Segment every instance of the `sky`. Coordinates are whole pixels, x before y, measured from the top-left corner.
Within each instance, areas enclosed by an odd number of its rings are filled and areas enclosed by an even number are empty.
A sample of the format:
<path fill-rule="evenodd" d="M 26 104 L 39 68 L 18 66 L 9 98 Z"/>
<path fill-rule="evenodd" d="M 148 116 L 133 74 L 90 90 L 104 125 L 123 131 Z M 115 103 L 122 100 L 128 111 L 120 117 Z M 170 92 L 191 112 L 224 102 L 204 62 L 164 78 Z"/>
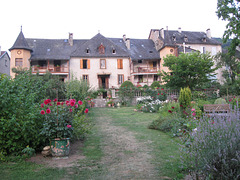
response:
<path fill-rule="evenodd" d="M 1 24 L 0 33 L 0 42 L 1 50 L 5 51 L 12 47 L 22 27 L 23 35 L 27 38 L 58 39 L 67 39 L 70 32 L 73 33 L 73 39 L 90 39 L 99 32 L 105 37 L 120 38 L 126 33 L 127 38 L 147 39 L 151 29 L 159 29 L 168 27 L 169 30 L 177 30 L 180 26 L 183 31 L 201 31 L 205 32 L 209 27 L 211 30 L 212 37 L 222 37 L 226 26 L 227 22 L 220 20 L 215 13 L 217 9 L 217 0 L 117 0 L 37 0 L 4 0 L 0 4 L 1 8 L 0 13 Z"/>

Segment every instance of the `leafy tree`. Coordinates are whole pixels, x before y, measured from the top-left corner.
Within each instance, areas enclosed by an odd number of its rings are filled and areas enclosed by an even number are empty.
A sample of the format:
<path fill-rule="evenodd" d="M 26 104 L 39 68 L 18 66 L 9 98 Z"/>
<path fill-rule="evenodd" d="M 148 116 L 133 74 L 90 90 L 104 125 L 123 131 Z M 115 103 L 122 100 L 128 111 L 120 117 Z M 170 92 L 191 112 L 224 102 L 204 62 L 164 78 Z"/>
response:
<path fill-rule="evenodd" d="M 229 51 L 230 54 L 233 55 L 235 54 L 236 47 L 240 44 L 240 12 L 239 14 L 240 6 L 240 1 L 238 0 L 218 0 L 217 7 L 217 14 L 218 18 L 220 18 L 225 21 L 228 21 L 228 24 L 226 25 L 226 29 L 223 36 L 223 41 L 226 42 L 232 37 L 233 37 L 233 39 L 230 46 Z"/>
<path fill-rule="evenodd" d="M 182 53 L 177 57 L 173 55 L 168 55 L 165 59 L 164 57 L 164 62 L 163 66 L 167 66 L 171 73 L 163 71 L 160 75 L 161 75 L 164 82 L 166 82 L 166 87 L 181 89 L 179 88 L 189 87 L 193 89 L 203 84 L 211 81 L 216 74 L 214 72 L 219 68 L 213 68 L 214 62 L 210 55 L 211 54 L 202 54 L 198 52 L 193 52 L 195 53 L 190 53 L 184 54 Z"/>

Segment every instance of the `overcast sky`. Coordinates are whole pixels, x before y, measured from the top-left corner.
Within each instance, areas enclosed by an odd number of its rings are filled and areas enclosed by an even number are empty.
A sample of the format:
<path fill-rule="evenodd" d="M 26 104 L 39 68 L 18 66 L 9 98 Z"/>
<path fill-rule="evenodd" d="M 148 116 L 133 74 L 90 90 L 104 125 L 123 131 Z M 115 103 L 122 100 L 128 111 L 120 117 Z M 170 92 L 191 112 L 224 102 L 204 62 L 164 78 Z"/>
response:
<path fill-rule="evenodd" d="M 105 37 L 121 38 L 125 33 L 128 38 L 148 39 L 150 29 L 159 29 L 168 27 L 169 30 L 177 30 L 179 26 L 184 31 L 206 31 L 209 27 L 213 37 L 222 37 L 227 22 L 220 21 L 216 14 L 217 0 L 117 0 L 52 0 L 4 0 L 0 4 L 1 8 L 0 13 L 1 24 L 0 33 L 0 45 L 2 50 L 8 50 L 14 43 L 20 31 L 21 24 L 25 38 L 67 39 L 69 32 L 73 33 L 74 39 L 89 39 L 96 35 L 99 31 Z"/>

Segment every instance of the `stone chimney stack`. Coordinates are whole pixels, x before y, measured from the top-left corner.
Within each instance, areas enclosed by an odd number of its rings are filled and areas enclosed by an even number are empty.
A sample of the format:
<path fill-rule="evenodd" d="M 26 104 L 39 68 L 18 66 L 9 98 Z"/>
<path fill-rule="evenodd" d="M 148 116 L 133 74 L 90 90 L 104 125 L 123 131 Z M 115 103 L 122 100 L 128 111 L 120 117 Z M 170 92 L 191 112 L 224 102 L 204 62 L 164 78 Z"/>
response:
<path fill-rule="evenodd" d="M 125 43 L 126 45 L 128 50 L 130 50 L 130 39 L 128 38 L 127 37 Z"/>
<path fill-rule="evenodd" d="M 123 40 L 125 43 L 126 39 L 126 34 L 124 34 L 123 36 Z"/>
<path fill-rule="evenodd" d="M 73 47 L 73 33 L 69 33 L 69 37 L 68 41 L 71 47 L 72 45 Z"/>
<path fill-rule="evenodd" d="M 163 40 L 164 38 L 164 28 L 160 29 L 160 35 Z"/>
<path fill-rule="evenodd" d="M 211 39 L 211 32 L 210 28 L 206 30 L 206 34 L 209 39 Z"/>
<path fill-rule="evenodd" d="M 178 29 L 179 34 L 180 33 L 182 32 L 181 27 L 178 28 Z"/>

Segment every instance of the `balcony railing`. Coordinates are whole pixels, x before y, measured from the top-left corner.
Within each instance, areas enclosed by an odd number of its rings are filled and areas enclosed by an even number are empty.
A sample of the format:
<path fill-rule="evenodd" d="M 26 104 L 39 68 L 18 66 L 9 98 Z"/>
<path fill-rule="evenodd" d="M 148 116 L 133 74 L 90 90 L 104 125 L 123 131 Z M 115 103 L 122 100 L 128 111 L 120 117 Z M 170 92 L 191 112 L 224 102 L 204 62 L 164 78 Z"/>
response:
<path fill-rule="evenodd" d="M 158 71 L 159 70 L 155 67 L 134 67 L 132 74 L 133 73 L 157 73 Z"/>
<path fill-rule="evenodd" d="M 35 65 L 37 66 L 32 66 L 32 72 L 46 73 L 48 71 L 52 73 L 68 73 L 68 67 L 64 66 L 49 66 L 51 67 L 43 66 L 39 66 Z"/>

